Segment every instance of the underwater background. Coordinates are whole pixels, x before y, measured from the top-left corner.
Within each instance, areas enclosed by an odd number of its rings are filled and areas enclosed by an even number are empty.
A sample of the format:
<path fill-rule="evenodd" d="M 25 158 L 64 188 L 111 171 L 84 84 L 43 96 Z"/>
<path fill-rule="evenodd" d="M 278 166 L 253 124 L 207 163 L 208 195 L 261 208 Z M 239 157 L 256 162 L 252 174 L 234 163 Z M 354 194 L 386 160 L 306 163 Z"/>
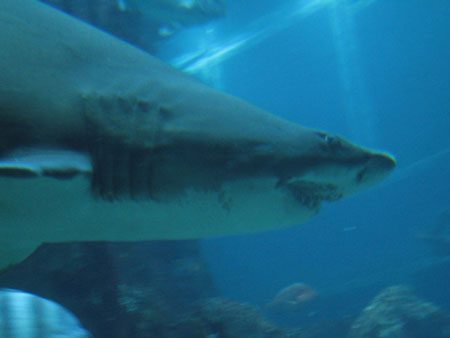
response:
<path fill-rule="evenodd" d="M 332 131 L 368 146 L 388 150 L 398 158 L 398 169 L 386 183 L 352 198 L 325 206 L 318 216 L 296 228 L 253 235 L 202 241 L 203 253 L 213 274 L 216 285 L 225 297 L 263 306 L 280 289 L 296 281 L 306 282 L 317 290 L 324 304 L 310 311 L 309 320 L 335 318 L 359 312 L 382 288 L 397 284 L 413 285 L 419 294 L 446 308 L 450 306 L 450 266 L 444 255 L 437 255 L 421 237 L 431 232 L 440 221 L 450 223 L 441 216 L 450 206 L 450 3 L 445 0 L 379 1 L 229 1 L 229 17 L 224 20 L 222 33 L 241 37 L 227 41 L 244 43 L 219 61 L 219 81 L 214 73 L 211 82 L 274 113 L 307 126 Z"/>
<path fill-rule="evenodd" d="M 315 314 L 319 316 L 339 316 L 356 311 L 383 287 L 400 283 L 413 284 L 421 294 L 445 307 L 450 305 L 450 267 L 443 256 L 436 256 L 421 236 L 433 230 L 443 212 L 450 207 L 450 3 L 446 1 L 382 1 L 356 2 L 322 1 L 325 5 L 256 45 L 241 52 L 221 64 L 224 89 L 282 116 L 308 126 L 330 130 L 366 145 L 389 150 L 397 157 L 398 167 L 390 180 L 380 186 L 347 200 L 327 205 L 317 217 L 297 228 L 255 235 L 203 241 L 204 255 L 209 262 L 216 282 L 222 293 L 230 298 L 262 304 L 282 287 L 295 281 L 303 281 L 334 300 Z M 253 16 L 260 4 L 247 4 L 241 16 Z M 428 278 L 416 275 L 435 266 L 439 274 L 429 273 Z M 274 12 L 282 4 L 266 1 L 267 10 Z M 351 3 L 363 5 L 353 12 L 347 8 Z M 301 5 L 299 1 L 285 2 L 289 6 Z M 339 297 L 342 293 L 351 299 Z"/>
<path fill-rule="evenodd" d="M 83 296 L 68 290 L 84 290 L 82 295 L 89 296 L 88 284 L 108 291 L 95 304 L 103 304 L 104 318 L 115 318 L 117 305 L 104 300 L 114 296 L 93 274 L 101 272 L 106 286 L 114 283 L 111 270 L 137 287 L 155 276 L 167 287 L 165 297 L 184 295 L 177 306 L 211 296 L 251 305 L 265 318 L 281 329 L 298 331 L 248 330 L 240 334 L 238 329 L 227 331 L 218 325 L 198 331 L 179 328 L 170 336 L 159 326 L 146 327 L 147 334 L 124 330 L 117 337 L 196 337 L 203 338 L 252 337 L 403 337 L 406 331 L 410 337 L 450 337 L 450 226 L 450 2 L 446 0 L 245 0 L 226 0 L 226 14 L 188 26 L 159 24 L 151 29 L 129 18 L 109 20 L 116 24 L 112 32 L 215 87 L 249 101 L 273 113 L 303 125 L 336 133 L 360 144 L 388 151 L 397 158 L 398 167 L 392 176 L 382 184 L 354 197 L 328 205 L 313 219 L 297 227 L 257 234 L 203 240 L 193 243 L 157 243 L 121 248 L 109 247 L 117 257 L 149 255 L 150 272 L 134 268 L 120 272 L 120 266 L 133 264 L 128 258 L 114 265 L 101 248 L 87 247 L 82 250 L 90 264 L 53 262 L 54 266 L 64 266 L 64 273 L 57 276 L 61 290 L 54 288 L 54 282 L 39 288 L 40 295 L 56 298 L 76 314 L 96 338 L 109 331 L 107 325 L 95 328 L 98 312 L 84 313 L 73 304 L 83 302 Z M 389 333 L 358 333 L 356 328 L 347 335 L 351 325 L 371 302 L 389 304 L 373 316 L 410 318 L 414 325 L 408 326 L 407 320 Z M 298 282 L 309 287 L 315 294 L 293 307 L 272 311 L 269 306 L 279 291 Z M 0 275 L 0 285 L 37 292 L 24 277 L 36 268 L 46 269 L 38 259 L 30 259 L 24 268 Z M 75 15 L 78 7 L 87 6 L 85 1 L 44 0 Z M 145 314 L 156 321 L 168 322 L 167 315 L 172 309 L 163 314 Z M 50 252 L 59 250 L 67 257 L 79 247 L 60 248 L 56 245 Z M 142 1 L 117 1 L 118 6 L 139 6 Z M 146 304 L 128 304 L 133 315 Z M 420 323 L 413 318 L 431 318 L 429 326 Z M 71 278 L 83 274 L 83 287 Z M 227 303 L 211 303 L 210 306 L 234 308 Z M 128 288 L 127 300 L 136 297 L 134 291 Z M 169 273 L 164 262 L 174 262 Z M 88 267 L 95 266 L 105 267 L 105 272 Z M 407 313 L 406 307 L 420 313 Z M 184 6 L 194 1 L 180 1 Z M 127 288 L 125 282 L 118 287 Z"/>

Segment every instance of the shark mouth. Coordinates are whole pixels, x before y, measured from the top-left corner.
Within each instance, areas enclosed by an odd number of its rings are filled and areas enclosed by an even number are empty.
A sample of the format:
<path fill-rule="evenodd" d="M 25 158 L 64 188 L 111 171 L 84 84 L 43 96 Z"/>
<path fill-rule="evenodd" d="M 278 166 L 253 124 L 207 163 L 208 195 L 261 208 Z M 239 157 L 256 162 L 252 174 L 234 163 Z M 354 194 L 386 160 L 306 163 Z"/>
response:
<path fill-rule="evenodd" d="M 291 195 L 295 199 L 303 205 L 309 209 L 319 210 L 322 201 L 334 201 L 338 200 L 344 196 L 339 190 L 337 186 L 333 184 L 327 183 L 319 183 L 311 181 L 303 180 L 294 180 L 296 181 L 291 181 L 285 184 L 284 187 Z"/>

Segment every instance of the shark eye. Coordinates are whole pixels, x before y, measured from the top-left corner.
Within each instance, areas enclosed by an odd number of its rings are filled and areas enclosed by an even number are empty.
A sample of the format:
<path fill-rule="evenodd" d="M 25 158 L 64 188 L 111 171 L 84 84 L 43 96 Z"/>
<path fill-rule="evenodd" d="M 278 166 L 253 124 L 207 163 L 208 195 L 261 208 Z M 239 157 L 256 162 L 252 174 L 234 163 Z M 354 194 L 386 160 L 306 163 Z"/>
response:
<path fill-rule="evenodd" d="M 329 135 L 325 135 L 324 140 L 326 142 L 330 144 L 331 144 L 335 141 L 335 137 Z"/>
<path fill-rule="evenodd" d="M 338 151 L 341 147 L 342 146 L 340 138 L 336 136 L 330 135 L 326 133 L 318 132 L 317 135 L 322 139 L 323 143 L 324 150 L 329 151 L 334 151 L 332 152 Z"/>
<path fill-rule="evenodd" d="M 326 133 L 320 132 L 317 133 L 317 134 L 325 143 L 330 144 L 334 143 L 337 138 L 333 136 Z"/>

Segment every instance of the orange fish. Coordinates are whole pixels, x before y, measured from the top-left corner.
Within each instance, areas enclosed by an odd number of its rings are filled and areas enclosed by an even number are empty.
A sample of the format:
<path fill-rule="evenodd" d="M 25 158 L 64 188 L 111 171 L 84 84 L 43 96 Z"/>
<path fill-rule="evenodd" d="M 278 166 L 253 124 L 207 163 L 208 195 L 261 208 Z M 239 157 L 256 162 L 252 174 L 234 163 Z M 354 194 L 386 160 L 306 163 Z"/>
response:
<path fill-rule="evenodd" d="M 280 290 L 275 296 L 271 302 L 267 304 L 266 308 L 272 311 L 281 312 L 286 312 L 297 311 L 301 309 L 308 303 L 316 299 L 318 295 L 316 291 L 310 286 L 306 284 L 302 283 L 294 283 Z"/>

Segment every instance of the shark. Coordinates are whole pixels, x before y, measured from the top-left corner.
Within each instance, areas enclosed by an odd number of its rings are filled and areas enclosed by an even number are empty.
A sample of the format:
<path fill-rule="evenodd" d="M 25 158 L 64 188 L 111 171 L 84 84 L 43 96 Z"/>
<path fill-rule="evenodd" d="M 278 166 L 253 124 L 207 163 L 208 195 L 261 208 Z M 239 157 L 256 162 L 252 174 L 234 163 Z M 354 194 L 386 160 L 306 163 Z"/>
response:
<path fill-rule="evenodd" d="M 183 26 L 196 24 L 208 21 L 212 18 L 225 16 L 226 10 L 226 0 L 156 0 L 151 1 L 141 0 L 123 0 L 118 2 L 119 9 L 126 10 L 136 10 L 161 23 L 166 23 L 175 22 Z"/>
<path fill-rule="evenodd" d="M 339 136 L 290 122 L 242 100 L 210 87 L 134 47 L 44 4 L 34 0 L 0 0 L 0 218 L 0 267 L 20 261 L 44 242 L 93 241 L 127 241 L 201 238 L 250 233 L 291 226 L 304 222 L 318 213 L 323 202 L 335 201 L 363 190 L 383 180 L 395 167 L 395 158 L 390 154 L 356 145 Z"/>
<path fill-rule="evenodd" d="M 223 18 L 226 14 L 226 0 L 154 0 L 150 1 L 146 0 L 122 0 L 117 2 L 118 9 L 125 12 L 132 12 L 139 13 L 146 22 L 159 27 L 159 34 L 164 37 L 169 36 L 182 29 L 187 27 L 205 24 L 215 19 Z"/>

